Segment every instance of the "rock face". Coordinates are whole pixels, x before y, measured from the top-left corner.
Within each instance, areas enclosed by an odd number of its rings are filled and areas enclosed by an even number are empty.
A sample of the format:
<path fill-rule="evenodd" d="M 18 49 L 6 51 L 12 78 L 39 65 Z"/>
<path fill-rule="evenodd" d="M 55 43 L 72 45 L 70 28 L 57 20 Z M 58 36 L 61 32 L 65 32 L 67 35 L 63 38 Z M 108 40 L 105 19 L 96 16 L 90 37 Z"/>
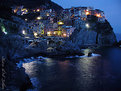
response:
<path fill-rule="evenodd" d="M 26 69 L 22 68 L 21 69 L 17 67 L 16 62 L 14 58 L 16 51 L 20 48 L 22 48 L 19 46 L 23 46 L 19 44 L 22 42 L 19 43 L 18 41 L 18 44 L 12 36 L 13 41 L 12 43 L 10 38 L 9 40 L 9 36 L 6 38 L 4 38 L 4 35 L 1 39 L 0 37 L 0 64 L 3 64 L 1 65 L 0 65 L 0 69 L 4 69 L 5 70 L 1 70 L 0 73 L 4 74 L 4 76 L 2 75 L 0 75 L 0 79 L 4 79 L 6 81 L 4 82 L 5 84 L 6 85 L 4 90 L 7 91 L 24 91 L 32 86 L 31 82 L 28 76 L 25 72 L 25 70 Z M 19 37 L 16 37 L 16 41 L 18 38 Z M 1 85 L 1 82 L 0 84 Z M 1 90 L 1 87 L 0 88 Z"/>
<path fill-rule="evenodd" d="M 9 60 L 5 58 L 5 61 L 1 61 L 0 60 L 0 64 L 2 64 L 4 64 L 3 68 L 2 66 L 1 68 L 1 65 L 0 65 L 0 69 L 4 69 L 1 71 L 3 72 L 0 71 L 1 74 L 2 73 L 2 75 L 0 75 L 0 79 L 6 80 L 5 81 L 5 83 L 3 80 L 2 84 L 0 83 L 1 86 L 4 82 L 5 85 L 4 91 L 24 91 L 29 88 L 32 87 L 31 81 L 30 80 L 28 76 L 25 72 L 25 69 L 23 68 L 19 69 L 16 65 L 14 61 L 9 59 Z M 2 60 L 4 59 L 2 57 L 2 59 L 0 58 Z"/>
<path fill-rule="evenodd" d="M 96 43 L 96 39 L 97 33 L 95 31 L 91 31 L 79 30 L 81 31 L 75 34 L 76 37 L 74 37 L 76 38 L 72 37 L 72 42 L 76 44 L 77 45 L 91 45 L 89 44 L 95 45 Z"/>
<path fill-rule="evenodd" d="M 106 46 L 110 46 L 114 44 L 116 41 L 117 43 L 116 37 L 111 26 L 108 21 L 105 21 L 105 23 L 95 22 L 88 22 L 89 26 L 89 28 L 88 28 L 84 25 L 88 23 L 84 22 L 81 22 L 75 21 L 75 24 L 76 30 L 75 30 L 70 38 L 70 39 L 72 42 L 73 43 L 80 46 L 84 46 L 89 45 L 87 46 L 91 45 Z"/>

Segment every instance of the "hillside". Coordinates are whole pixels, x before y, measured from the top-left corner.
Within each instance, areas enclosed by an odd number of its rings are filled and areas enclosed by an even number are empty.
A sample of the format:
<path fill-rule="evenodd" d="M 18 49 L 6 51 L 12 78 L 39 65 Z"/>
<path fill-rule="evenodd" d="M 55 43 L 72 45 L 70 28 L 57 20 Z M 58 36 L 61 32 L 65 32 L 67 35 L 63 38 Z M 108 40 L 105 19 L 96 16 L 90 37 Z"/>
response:
<path fill-rule="evenodd" d="M 40 6 L 47 6 L 45 7 L 53 9 L 58 12 L 63 9 L 62 7 L 55 3 L 50 0 L 1 0 L 0 5 L 0 14 L 1 12 L 0 17 L 8 19 L 10 19 L 10 18 L 12 14 L 11 11 L 12 13 L 11 7 L 14 6 L 19 6 L 24 5 L 24 7 L 29 9 L 36 8 Z"/>

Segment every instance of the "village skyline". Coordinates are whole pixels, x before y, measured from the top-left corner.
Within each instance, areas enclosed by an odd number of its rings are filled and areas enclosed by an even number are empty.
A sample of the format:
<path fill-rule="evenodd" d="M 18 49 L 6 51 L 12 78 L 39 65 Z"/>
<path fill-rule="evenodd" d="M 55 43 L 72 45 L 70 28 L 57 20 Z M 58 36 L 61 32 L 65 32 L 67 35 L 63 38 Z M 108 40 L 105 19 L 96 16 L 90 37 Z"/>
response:
<path fill-rule="evenodd" d="M 121 23 L 121 19 L 120 17 L 121 13 L 121 9 L 120 11 L 121 7 L 121 1 L 119 0 L 105 0 L 107 1 L 103 0 L 51 0 L 54 2 L 58 4 L 64 8 L 68 8 L 82 6 L 93 6 L 95 8 L 103 10 L 105 14 L 107 20 L 109 21 L 113 28 L 115 33 L 120 33 L 121 35 L 121 31 L 120 31 L 121 29 L 121 25 L 120 27 Z"/>

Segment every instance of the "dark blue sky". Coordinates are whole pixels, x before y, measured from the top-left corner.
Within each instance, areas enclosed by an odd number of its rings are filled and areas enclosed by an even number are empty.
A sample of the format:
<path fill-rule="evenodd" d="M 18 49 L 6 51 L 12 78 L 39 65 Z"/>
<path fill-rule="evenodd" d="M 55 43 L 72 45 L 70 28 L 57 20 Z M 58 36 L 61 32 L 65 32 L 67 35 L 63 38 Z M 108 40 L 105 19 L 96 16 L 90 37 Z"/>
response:
<path fill-rule="evenodd" d="M 60 5 L 64 8 L 68 8 L 72 6 L 91 6 L 95 8 L 103 10 L 105 13 L 105 15 L 108 20 L 112 26 L 114 30 L 115 33 L 121 33 L 121 0 L 51 0 L 54 2 Z"/>

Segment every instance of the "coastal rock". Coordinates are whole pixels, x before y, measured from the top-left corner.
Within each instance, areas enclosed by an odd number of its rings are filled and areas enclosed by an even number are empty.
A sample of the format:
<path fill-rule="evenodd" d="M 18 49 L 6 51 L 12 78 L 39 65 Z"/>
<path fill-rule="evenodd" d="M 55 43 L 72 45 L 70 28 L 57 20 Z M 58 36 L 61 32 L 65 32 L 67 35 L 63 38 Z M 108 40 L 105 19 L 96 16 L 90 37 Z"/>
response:
<path fill-rule="evenodd" d="M 96 37 L 97 33 L 94 31 L 88 31 L 82 30 L 76 34 L 76 37 L 73 37 L 72 42 L 76 44 L 75 45 L 83 46 L 82 45 L 84 46 L 85 45 L 95 45 L 96 43 Z"/>
<path fill-rule="evenodd" d="M 106 22 L 105 20 L 105 23 L 95 22 L 88 22 L 89 26 L 89 28 L 85 28 L 87 27 L 83 24 L 87 24 L 85 23 L 84 23 L 76 21 L 75 23 L 76 29 L 73 33 L 71 37 L 70 36 L 70 41 L 72 41 L 72 43 L 77 44 L 79 46 L 91 46 L 89 45 L 95 46 L 93 45 L 102 46 L 112 46 L 116 41 L 117 43 L 116 37 L 113 31 L 113 29 L 107 20 Z"/>
<path fill-rule="evenodd" d="M 6 58 L 5 57 L 3 62 L 3 57 L 0 62 L 0 64 L 4 64 L 3 68 L 1 65 L 0 68 L 1 69 L 5 69 L 3 70 L 5 71 L 2 70 L 2 73 L 0 70 L 0 73 L 4 74 L 4 76 L 2 75 L 0 76 L 0 80 L 1 79 L 5 80 L 4 85 L 5 83 L 5 91 L 16 91 L 14 90 L 19 91 L 25 91 L 27 89 L 32 87 L 31 81 L 30 80 L 28 76 L 25 72 L 25 70 L 26 69 L 22 68 L 21 69 L 17 67 L 14 61 L 9 59 L 9 60 Z"/>

